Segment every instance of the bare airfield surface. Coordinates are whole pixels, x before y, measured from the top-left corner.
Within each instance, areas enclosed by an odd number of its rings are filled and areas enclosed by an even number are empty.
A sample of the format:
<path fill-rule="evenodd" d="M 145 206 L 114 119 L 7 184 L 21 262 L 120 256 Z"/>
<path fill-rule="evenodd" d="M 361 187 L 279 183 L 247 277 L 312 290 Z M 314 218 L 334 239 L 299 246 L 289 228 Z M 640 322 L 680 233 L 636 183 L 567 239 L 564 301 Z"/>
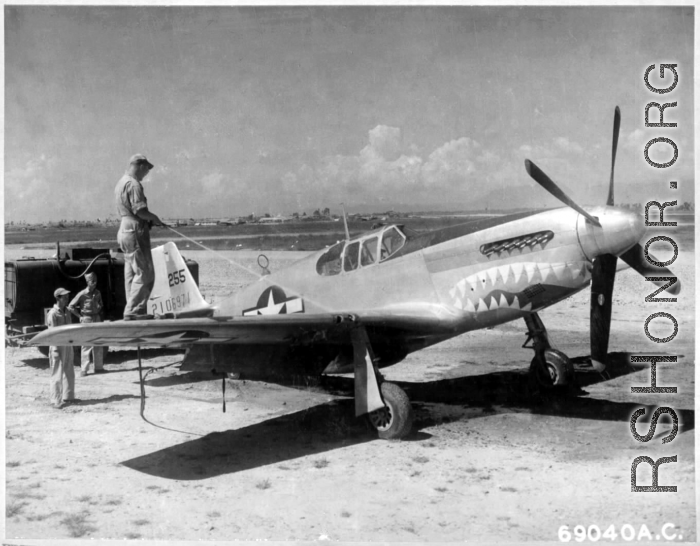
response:
<path fill-rule="evenodd" d="M 177 371 L 182 351 L 144 350 L 146 404 L 143 420 L 135 349 L 109 351 L 105 374 L 76 379 L 77 405 L 56 411 L 48 404 L 48 361 L 35 349 L 6 349 L 6 541 L 25 545 L 35 539 L 65 539 L 369 541 L 557 541 L 559 526 L 595 525 L 603 532 L 614 524 L 618 543 L 622 526 L 628 524 L 638 533 L 645 524 L 654 539 L 668 522 L 666 532 L 683 541 L 696 541 L 694 446 L 694 253 L 685 251 L 672 267 L 684 285 L 678 303 L 645 304 L 650 284 L 630 269 L 617 274 L 610 352 L 677 354 L 678 364 L 659 364 L 657 385 L 678 387 L 678 395 L 632 395 L 629 386 L 650 384 L 649 366 L 633 369 L 621 364 L 611 380 L 585 371 L 576 374 L 584 391 L 575 396 L 541 402 L 527 396 L 526 373 L 533 351 L 521 348 L 526 328 L 521 321 L 464 335 L 411 356 L 383 372 L 409 392 L 416 417 L 413 435 L 401 442 L 380 441 L 362 420 L 354 419 L 352 398 L 336 394 L 352 384 L 340 379 L 330 395 L 311 385 L 300 390 L 242 380 L 226 381 L 226 412 L 222 413 L 222 380 Z M 235 259 L 254 271 L 256 252 L 182 252 L 200 263 L 200 286 L 208 301 L 217 301 L 256 278 L 221 258 Z M 557 347 L 573 358 L 588 355 L 588 290 L 540 313 Z M 678 463 L 660 465 L 659 485 L 677 485 L 677 493 L 630 493 L 630 466 L 641 454 L 655 459 L 677 455 Z M 670 429 L 668 417 L 661 418 L 650 443 L 636 442 L 630 432 L 630 416 L 641 406 L 648 410 L 637 426 L 643 436 L 654 408 L 666 405 L 676 410 L 680 431 L 669 445 L 660 442 Z M 646 339 L 642 325 L 650 313 L 668 311 L 679 321 L 679 335 L 662 348 Z M 51 256 L 53 250 L 26 250 L 6 246 L 6 258 Z M 302 253 L 267 252 L 274 272 Z M 652 477 L 647 465 L 639 466 L 639 485 L 648 485 Z"/>

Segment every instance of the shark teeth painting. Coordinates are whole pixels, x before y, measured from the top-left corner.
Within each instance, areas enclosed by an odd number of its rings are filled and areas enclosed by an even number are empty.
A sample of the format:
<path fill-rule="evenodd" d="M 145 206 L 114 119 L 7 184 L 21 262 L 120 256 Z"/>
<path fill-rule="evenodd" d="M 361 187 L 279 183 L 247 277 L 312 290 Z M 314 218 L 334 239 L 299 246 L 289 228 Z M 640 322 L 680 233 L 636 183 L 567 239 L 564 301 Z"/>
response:
<path fill-rule="evenodd" d="M 545 290 L 537 287 L 555 286 L 568 287 L 575 283 L 590 280 L 590 272 L 586 262 L 519 262 L 490 268 L 460 279 L 449 291 L 454 307 L 472 313 L 478 313 L 503 309 L 510 309 L 528 312 L 532 310 L 534 304 L 525 297 L 517 297 L 523 294 L 529 298 Z"/>

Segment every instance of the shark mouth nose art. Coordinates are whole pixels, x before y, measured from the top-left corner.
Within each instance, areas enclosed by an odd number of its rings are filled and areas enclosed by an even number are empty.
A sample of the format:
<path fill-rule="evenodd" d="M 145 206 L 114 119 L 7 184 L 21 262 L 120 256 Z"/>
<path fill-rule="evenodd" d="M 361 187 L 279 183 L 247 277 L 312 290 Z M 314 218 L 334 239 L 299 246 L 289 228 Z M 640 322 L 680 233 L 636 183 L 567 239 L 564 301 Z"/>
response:
<path fill-rule="evenodd" d="M 527 312 L 531 311 L 538 295 L 546 291 L 547 287 L 573 287 L 590 280 L 589 263 L 583 262 L 549 263 L 521 262 L 491 268 L 469 276 L 456 283 L 449 293 L 455 308 L 470 312 L 478 312 L 491 311 L 502 308 L 508 308 Z"/>

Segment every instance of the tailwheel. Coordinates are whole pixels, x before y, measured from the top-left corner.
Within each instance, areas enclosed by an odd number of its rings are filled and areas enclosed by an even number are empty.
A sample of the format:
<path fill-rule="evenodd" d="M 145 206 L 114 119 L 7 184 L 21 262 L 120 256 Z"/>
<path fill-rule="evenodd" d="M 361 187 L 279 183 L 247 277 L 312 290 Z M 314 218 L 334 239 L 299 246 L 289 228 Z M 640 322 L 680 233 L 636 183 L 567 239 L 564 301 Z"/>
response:
<path fill-rule="evenodd" d="M 543 353 L 543 363 L 540 357 L 536 354 L 531 363 L 530 370 L 530 377 L 535 386 L 541 390 L 547 392 L 555 390 L 560 390 L 574 385 L 574 370 L 573 365 L 568 357 L 559 350 L 548 348 Z"/>
<path fill-rule="evenodd" d="M 385 407 L 368 414 L 369 420 L 372 426 L 377 429 L 379 438 L 386 439 L 400 439 L 407 435 L 411 430 L 413 419 L 411 404 L 407 394 L 399 387 L 395 384 L 388 382 L 383 382 L 380 387 Z"/>

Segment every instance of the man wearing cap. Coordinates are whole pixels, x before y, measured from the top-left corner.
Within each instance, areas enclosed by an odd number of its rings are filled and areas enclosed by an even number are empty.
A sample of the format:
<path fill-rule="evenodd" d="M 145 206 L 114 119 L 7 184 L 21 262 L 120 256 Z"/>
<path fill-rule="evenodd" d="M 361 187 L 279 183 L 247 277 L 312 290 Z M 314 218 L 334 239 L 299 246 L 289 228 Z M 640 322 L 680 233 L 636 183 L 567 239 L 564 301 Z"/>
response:
<path fill-rule="evenodd" d="M 50 399 L 55 408 L 60 409 L 75 401 L 75 378 L 73 366 L 73 346 L 49 346 L 49 358 L 51 374 L 50 383 Z M 71 323 L 70 314 L 65 309 L 69 299 L 70 292 L 62 288 L 58 288 L 54 292 L 56 303 L 53 308 L 48 311 L 46 318 L 46 323 L 49 328 L 60 326 Z"/>
<path fill-rule="evenodd" d="M 118 233 L 118 242 L 124 254 L 125 264 L 124 274 L 125 278 L 125 290 L 127 301 L 124 312 L 124 320 L 132 320 L 152 318 L 147 312 L 147 303 L 155 281 L 154 267 L 151 254 L 150 225 L 162 226 L 164 225 L 158 216 L 149 211 L 146 199 L 141 182 L 153 166 L 142 153 L 132 156 L 126 173 L 116 185 L 115 192 L 117 211 L 121 218 L 121 224 Z"/>
<path fill-rule="evenodd" d="M 103 309 L 103 305 L 100 291 L 97 288 L 97 277 L 95 272 L 89 272 L 84 275 L 88 287 L 84 289 L 77 294 L 70 303 L 67 308 L 72 314 L 79 318 L 81 323 L 85 323 L 102 322 L 101 314 Z M 105 371 L 103 365 L 103 347 L 82 346 L 81 351 L 81 377 L 87 376 L 90 368 L 91 360 L 94 367 L 94 373 L 101 373 Z"/>

